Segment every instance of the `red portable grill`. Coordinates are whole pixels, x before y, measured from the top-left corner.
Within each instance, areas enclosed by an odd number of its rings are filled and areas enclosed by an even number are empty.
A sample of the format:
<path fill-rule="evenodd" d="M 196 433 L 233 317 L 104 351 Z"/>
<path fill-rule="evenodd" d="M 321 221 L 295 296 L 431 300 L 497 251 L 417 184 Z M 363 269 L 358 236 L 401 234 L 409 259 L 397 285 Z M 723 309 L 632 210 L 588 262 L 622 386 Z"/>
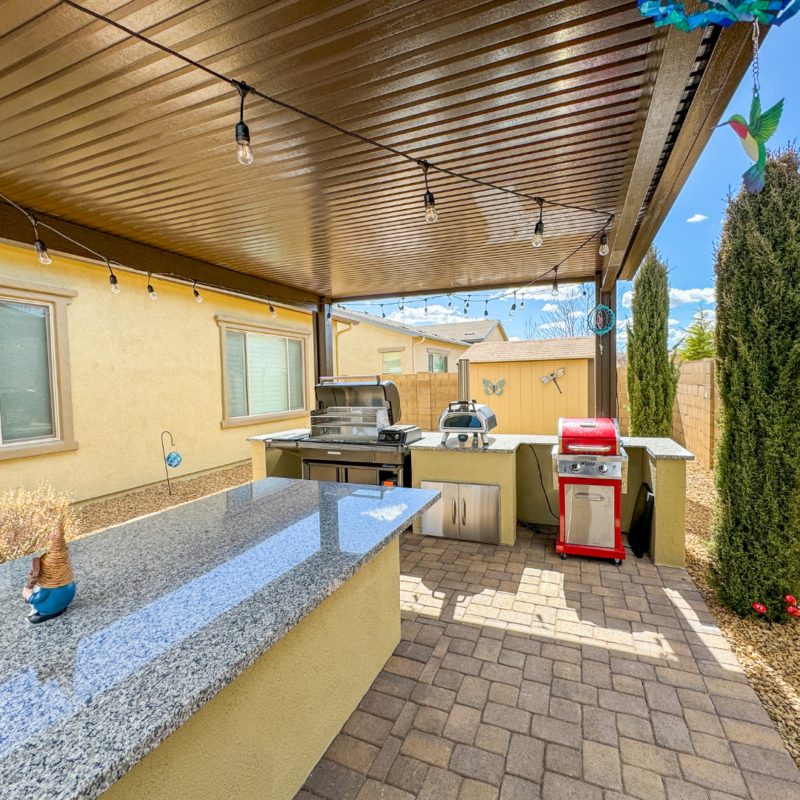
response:
<path fill-rule="evenodd" d="M 559 421 L 559 443 L 552 451 L 554 486 L 559 489 L 560 526 L 556 549 L 563 559 L 569 554 L 611 558 L 618 564 L 626 557 L 621 540 L 620 517 L 621 493 L 627 491 L 627 455 L 622 447 L 617 419 L 563 419 Z"/>

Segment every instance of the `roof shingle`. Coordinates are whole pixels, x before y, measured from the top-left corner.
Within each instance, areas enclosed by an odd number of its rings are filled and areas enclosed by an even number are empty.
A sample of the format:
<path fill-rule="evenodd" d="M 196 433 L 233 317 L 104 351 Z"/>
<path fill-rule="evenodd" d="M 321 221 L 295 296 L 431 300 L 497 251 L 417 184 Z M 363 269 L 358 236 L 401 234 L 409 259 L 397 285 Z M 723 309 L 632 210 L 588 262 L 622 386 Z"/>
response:
<path fill-rule="evenodd" d="M 562 338 L 500 342 L 481 342 L 472 345 L 460 358 L 468 359 L 473 363 L 581 359 L 593 359 L 595 355 L 595 339 L 592 335 L 585 337 Z"/>

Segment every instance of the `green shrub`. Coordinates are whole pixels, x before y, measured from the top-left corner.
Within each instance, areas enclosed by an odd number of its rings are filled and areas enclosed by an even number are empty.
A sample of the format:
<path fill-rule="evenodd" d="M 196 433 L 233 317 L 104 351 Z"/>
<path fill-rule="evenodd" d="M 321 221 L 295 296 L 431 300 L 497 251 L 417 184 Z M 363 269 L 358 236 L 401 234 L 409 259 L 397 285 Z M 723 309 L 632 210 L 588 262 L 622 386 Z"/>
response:
<path fill-rule="evenodd" d="M 630 407 L 630 436 L 657 437 L 671 437 L 673 405 L 680 373 L 668 351 L 668 335 L 669 301 L 666 265 L 655 248 L 651 248 L 637 274 L 634 284 L 632 307 L 633 327 L 627 327 L 627 351 L 628 355 L 627 384 Z"/>
<path fill-rule="evenodd" d="M 709 313 L 701 304 L 694 317 L 694 321 L 686 330 L 686 335 L 680 344 L 678 351 L 683 361 L 691 361 L 712 358 L 714 354 L 714 326 Z"/>
<path fill-rule="evenodd" d="M 720 599 L 740 615 L 754 615 L 753 602 L 765 603 L 769 620 L 787 620 L 783 596 L 800 593 L 800 181 L 797 149 L 790 148 L 771 155 L 766 166 L 766 187 L 758 196 L 743 191 L 730 199 L 715 266 L 717 279 L 716 370 L 721 405 L 719 420 L 721 429 L 716 456 L 716 482 L 719 495 L 714 528 L 714 576 Z"/>

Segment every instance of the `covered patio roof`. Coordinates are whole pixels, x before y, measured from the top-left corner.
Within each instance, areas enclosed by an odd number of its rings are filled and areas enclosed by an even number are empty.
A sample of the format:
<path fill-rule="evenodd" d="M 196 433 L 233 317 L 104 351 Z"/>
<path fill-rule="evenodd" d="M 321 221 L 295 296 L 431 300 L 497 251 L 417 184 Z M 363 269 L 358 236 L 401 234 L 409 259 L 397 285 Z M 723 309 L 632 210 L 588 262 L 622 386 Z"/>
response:
<path fill-rule="evenodd" d="M 559 280 L 596 280 L 608 292 L 617 278 L 631 278 L 748 65 L 750 28 L 744 26 L 687 33 L 655 28 L 638 13 L 635 0 L 348 0 L 209 0 L 202 2 L 83 0 L 83 5 L 222 74 L 410 156 L 409 161 L 250 94 L 244 108 L 256 158 L 252 166 L 240 166 L 235 157 L 234 128 L 239 118 L 239 97 L 235 87 L 63 1 L 6 0 L 0 20 L 0 190 L 50 224 L 131 268 L 174 274 L 225 288 L 317 307 L 316 302 L 524 285 L 560 263 Z M 536 250 L 530 244 L 539 209 L 531 200 L 432 171 L 428 174 L 440 217 L 433 226 L 423 218 L 423 174 L 415 158 L 544 200 L 545 244 Z M 0 237 L 32 243 L 31 224 L 19 211 L 0 203 Z M 600 257 L 597 237 L 607 223 L 612 253 Z M 51 241 L 53 250 L 87 255 L 67 241 Z"/>

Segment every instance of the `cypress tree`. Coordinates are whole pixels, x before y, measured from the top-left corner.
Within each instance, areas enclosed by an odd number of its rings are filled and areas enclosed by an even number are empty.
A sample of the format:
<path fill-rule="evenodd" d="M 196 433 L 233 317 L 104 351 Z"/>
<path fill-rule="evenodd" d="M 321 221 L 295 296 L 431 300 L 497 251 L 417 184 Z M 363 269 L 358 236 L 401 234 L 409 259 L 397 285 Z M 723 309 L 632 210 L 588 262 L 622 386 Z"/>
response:
<path fill-rule="evenodd" d="M 627 348 L 628 356 L 627 383 L 630 406 L 630 431 L 632 436 L 657 437 L 670 437 L 672 433 L 672 417 L 679 372 L 668 352 L 668 335 L 669 301 L 666 265 L 655 248 L 650 248 L 638 272 L 634 284 L 632 307 L 633 325 L 627 327 Z"/>
<path fill-rule="evenodd" d="M 681 358 L 685 361 L 691 361 L 714 357 L 714 326 L 707 311 L 703 308 L 701 303 L 692 323 L 686 330 L 686 336 L 680 344 L 679 351 Z"/>
<path fill-rule="evenodd" d="M 788 620 L 783 596 L 800 594 L 800 184 L 798 151 L 792 147 L 771 155 L 766 166 L 766 187 L 758 196 L 742 191 L 735 197 L 729 197 L 725 224 L 716 256 L 717 295 L 716 362 L 721 406 L 719 420 L 721 431 L 716 453 L 716 482 L 719 496 L 714 524 L 714 572 L 719 598 L 739 614 L 755 616 L 752 603 L 764 603 L 768 620 Z"/>

